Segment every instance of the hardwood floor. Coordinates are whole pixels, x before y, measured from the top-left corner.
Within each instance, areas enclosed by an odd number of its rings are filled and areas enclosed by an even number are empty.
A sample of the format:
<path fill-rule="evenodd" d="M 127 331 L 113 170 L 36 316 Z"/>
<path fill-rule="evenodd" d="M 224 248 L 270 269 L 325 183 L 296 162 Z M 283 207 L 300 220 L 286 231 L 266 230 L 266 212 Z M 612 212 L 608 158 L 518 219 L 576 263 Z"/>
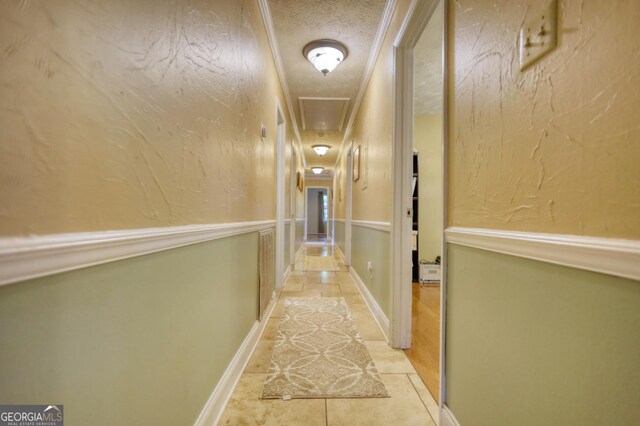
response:
<path fill-rule="evenodd" d="M 439 368 L 440 340 L 440 284 L 421 285 L 415 282 L 412 287 L 412 348 L 404 351 L 435 400 L 439 402 Z"/>

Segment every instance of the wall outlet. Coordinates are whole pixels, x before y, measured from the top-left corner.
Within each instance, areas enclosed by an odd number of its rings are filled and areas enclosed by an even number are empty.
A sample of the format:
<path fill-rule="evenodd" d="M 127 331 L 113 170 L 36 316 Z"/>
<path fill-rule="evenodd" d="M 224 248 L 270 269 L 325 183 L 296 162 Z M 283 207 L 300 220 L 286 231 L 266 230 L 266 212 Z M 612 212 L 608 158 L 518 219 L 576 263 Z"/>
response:
<path fill-rule="evenodd" d="M 557 44 L 557 0 L 551 0 L 549 4 L 542 10 L 531 15 L 523 25 L 520 30 L 519 47 L 520 69 L 523 70 L 555 48 Z"/>
<path fill-rule="evenodd" d="M 370 273 L 374 270 L 373 269 L 374 266 L 372 261 L 368 261 L 367 268 Z"/>

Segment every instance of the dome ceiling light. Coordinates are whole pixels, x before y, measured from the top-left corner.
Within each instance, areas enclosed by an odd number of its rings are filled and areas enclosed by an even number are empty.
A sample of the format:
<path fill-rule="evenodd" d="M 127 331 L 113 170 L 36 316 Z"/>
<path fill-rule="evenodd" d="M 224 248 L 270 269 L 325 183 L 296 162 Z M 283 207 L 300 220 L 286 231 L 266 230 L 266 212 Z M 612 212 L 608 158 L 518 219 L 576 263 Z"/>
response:
<path fill-rule="evenodd" d="M 319 174 L 323 172 L 324 168 L 322 167 L 311 167 L 312 172 L 315 174 Z"/>
<path fill-rule="evenodd" d="M 348 52 L 345 46 L 336 41 L 327 39 L 323 39 L 310 42 L 303 49 L 303 54 L 315 67 L 319 71 L 325 75 L 333 70 L 348 56 Z"/>
<path fill-rule="evenodd" d="M 328 151 L 330 148 L 330 146 L 321 144 L 316 144 L 318 145 L 313 145 L 312 148 L 316 153 L 316 154 L 320 156 L 324 156 Z"/>

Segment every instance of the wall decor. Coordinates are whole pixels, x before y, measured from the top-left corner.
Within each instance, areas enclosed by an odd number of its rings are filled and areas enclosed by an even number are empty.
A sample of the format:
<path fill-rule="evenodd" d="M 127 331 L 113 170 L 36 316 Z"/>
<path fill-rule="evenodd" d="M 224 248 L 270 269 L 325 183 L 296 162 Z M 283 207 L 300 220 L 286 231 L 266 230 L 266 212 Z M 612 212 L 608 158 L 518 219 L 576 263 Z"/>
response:
<path fill-rule="evenodd" d="M 296 174 L 296 186 L 302 193 L 304 185 L 302 175 L 300 171 L 299 170 Z"/>
<path fill-rule="evenodd" d="M 356 146 L 353 152 L 353 167 L 352 171 L 353 181 L 357 181 L 360 177 L 360 157 L 361 145 L 357 145 L 359 146 Z"/>

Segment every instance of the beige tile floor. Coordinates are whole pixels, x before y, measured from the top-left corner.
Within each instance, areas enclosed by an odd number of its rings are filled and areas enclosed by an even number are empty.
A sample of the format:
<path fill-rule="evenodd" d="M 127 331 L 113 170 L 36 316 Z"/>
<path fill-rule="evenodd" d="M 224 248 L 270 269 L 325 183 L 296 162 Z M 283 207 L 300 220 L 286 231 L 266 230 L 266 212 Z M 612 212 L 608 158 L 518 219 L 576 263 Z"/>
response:
<path fill-rule="evenodd" d="M 229 401 L 219 423 L 223 425 L 322 425 L 326 426 L 353 425 L 381 426 L 386 425 L 427 425 L 434 426 L 438 424 L 438 407 L 403 351 L 393 349 L 388 345 L 342 261 L 336 256 L 341 272 L 305 272 L 301 270 L 305 255 L 335 256 L 331 245 L 306 245 L 296 260 L 296 266 L 279 295 L 260 341 Z M 287 401 L 259 399 L 264 379 L 269 367 L 276 333 L 286 297 L 345 297 L 358 331 L 363 338 L 381 376 L 391 394 L 391 398 L 296 399 Z"/>

